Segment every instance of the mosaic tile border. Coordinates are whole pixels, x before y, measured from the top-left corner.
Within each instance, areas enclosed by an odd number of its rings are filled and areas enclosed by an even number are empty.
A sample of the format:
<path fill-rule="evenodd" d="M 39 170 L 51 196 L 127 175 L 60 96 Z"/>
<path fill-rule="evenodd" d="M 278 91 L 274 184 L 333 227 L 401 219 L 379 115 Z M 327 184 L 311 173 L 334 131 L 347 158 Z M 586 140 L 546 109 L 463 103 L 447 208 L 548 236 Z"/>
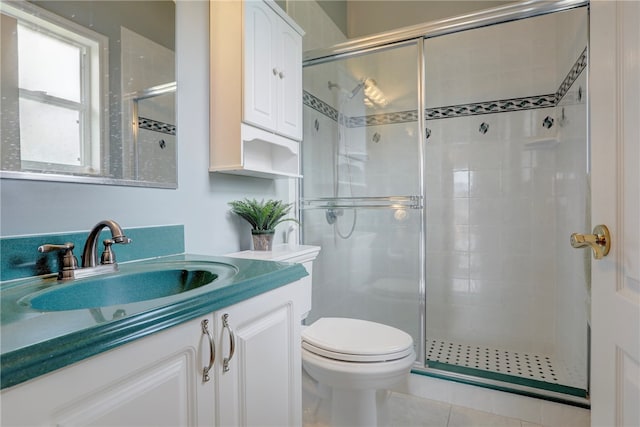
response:
<path fill-rule="evenodd" d="M 389 124 L 410 122 L 414 122 L 418 120 L 417 110 L 409 110 L 411 111 L 406 111 L 383 114 L 379 114 L 366 116 L 352 117 L 349 121 L 349 127 L 354 127 L 371 126 Z"/>
<path fill-rule="evenodd" d="M 573 84 L 577 79 L 584 69 L 586 68 L 588 60 L 587 55 L 588 55 L 586 46 L 578 59 L 574 64 L 572 68 L 567 75 L 561 84 L 556 93 L 557 100 L 556 103 L 560 102 L 565 95 Z"/>
<path fill-rule="evenodd" d="M 303 105 L 306 105 L 333 120 L 337 122 L 338 120 L 338 111 L 330 105 L 306 91 L 303 91 Z"/>
<path fill-rule="evenodd" d="M 171 124 L 165 123 L 147 118 L 142 117 L 138 117 L 138 126 L 140 129 L 144 129 L 166 134 L 171 135 L 176 135 L 176 126 Z"/>
<path fill-rule="evenodd" d="M 441 107 L 437 108 L 426 109 L 426 119 L 429 120 L 487 114 L 525 110 L 551 107 L 555 107 L 557 97 L 556 93 L 529 97 L 517 98 L 459 105 Z"/>
<path fill-rule="evenodd" d="M 576 61 L 556 92 L 551 94 L 533 96 L 490 101 L 425 109 L 425 120 L 430 120 L 517 111 L 553 107 L 559 103 L 582 72 L 586 68 L 588 61 L 587 46 Z M 341 123 L 346 123 L 348 127 L 358 127 L 402 123 L 417 121 L 418 117 L 417 110 L 353 117 L 343 118 L 335 108 L 308 92 L 303 90 L 303 104 L 315 110 L 337 122 L 339 118 Z"/>

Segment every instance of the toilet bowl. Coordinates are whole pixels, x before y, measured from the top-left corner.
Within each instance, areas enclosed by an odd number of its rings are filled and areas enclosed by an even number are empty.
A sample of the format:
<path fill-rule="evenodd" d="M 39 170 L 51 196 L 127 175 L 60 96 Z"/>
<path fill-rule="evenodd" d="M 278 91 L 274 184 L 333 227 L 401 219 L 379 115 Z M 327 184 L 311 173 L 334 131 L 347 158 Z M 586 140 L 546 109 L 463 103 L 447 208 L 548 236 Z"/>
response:
<path fill-rule="evenodd" d="M 412 337 L 403 331 L 386 325 L 358 319 L 342 318 L 320 318 L 302 331 L 302 357 L 303 375 L 308 375 L 322 392 L 316 394 L 314 422 L 336 426 L 383 426 L 388 424 L 387 402 L 390 388 L 406 379 L 416 358 Z"/>

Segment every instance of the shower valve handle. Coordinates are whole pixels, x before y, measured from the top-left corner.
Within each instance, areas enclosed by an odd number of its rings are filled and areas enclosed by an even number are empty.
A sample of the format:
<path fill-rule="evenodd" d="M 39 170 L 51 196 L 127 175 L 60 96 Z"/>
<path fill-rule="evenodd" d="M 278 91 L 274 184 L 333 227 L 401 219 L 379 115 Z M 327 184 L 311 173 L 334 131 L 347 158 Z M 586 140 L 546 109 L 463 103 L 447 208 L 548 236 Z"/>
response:
<path fill-rule="evenodd" d="M 571 246 L 574 248 L 583 248 L 590 247 L 592 250 L 594 259 L 601 259 L 609 253 L 611 244 L 611 239 L 609 229 L 604 225 L 596 225 L 593 230 L 593 234 L 585 234 L 573 233 L 570 238 Z"/>

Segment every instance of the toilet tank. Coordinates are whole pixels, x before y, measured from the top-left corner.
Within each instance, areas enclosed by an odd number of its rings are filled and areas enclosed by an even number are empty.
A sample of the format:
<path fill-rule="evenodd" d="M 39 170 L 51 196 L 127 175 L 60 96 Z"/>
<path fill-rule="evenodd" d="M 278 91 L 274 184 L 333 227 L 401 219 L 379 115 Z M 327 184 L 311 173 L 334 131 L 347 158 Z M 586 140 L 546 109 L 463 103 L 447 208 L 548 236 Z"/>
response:
<path fill-rule="evenodd" d="M 298 263 L 303 264 L 309 275 L 300 280 L 305 292 L 305 306 L 301 307 L 302 319 L 305 319 L 311 309 L 312 279 L 313 262 L 316 258 L 321 248 L 318 246 L 285 244 L 274 245 L 271 251 L 257 251 L 249 250 L 227 254 L 224 256 L 236 258 L 242 258 L 272 261 Z"/>

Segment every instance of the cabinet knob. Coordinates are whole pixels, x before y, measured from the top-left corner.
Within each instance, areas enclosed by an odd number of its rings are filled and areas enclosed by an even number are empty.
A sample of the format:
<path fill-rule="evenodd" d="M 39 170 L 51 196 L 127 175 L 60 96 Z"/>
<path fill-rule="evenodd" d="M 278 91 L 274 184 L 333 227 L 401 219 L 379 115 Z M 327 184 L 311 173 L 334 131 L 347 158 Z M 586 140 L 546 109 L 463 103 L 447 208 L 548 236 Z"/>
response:
<path fill-rule="evenodd" d="M 280 71 L 278 74 L 279 78 L 282 79 L 284 78 L 284 72 Z"/>
<path fill-rule="evenodd" d="M 278 75 L 278 71 L 277 68 L 273 68 L 273 69 L 272 71 L 274 76 Z"/>

